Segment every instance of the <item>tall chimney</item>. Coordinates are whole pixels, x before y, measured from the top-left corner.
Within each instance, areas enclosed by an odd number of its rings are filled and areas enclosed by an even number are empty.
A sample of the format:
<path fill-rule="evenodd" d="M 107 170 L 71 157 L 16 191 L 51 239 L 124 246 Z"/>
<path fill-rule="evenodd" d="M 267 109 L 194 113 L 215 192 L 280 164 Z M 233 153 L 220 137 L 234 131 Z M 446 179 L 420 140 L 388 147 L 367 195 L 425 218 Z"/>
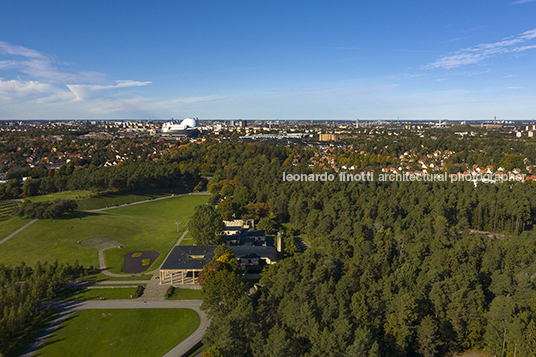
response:
<path fill-rule="evenodd" d="M 277 244 L 276 249 L 280 257 L 283 258 L 284 254 L 284 245 L 283 232 L 278 232 L 277 235 Z"/>

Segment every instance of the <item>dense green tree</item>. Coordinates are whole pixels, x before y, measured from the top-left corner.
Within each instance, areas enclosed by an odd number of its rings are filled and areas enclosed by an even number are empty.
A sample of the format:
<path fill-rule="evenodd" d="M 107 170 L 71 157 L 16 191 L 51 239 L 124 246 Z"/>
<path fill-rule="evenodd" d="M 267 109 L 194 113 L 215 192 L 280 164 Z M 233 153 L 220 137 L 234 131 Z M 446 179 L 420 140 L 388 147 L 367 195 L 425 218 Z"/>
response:
<path fill-rule="evenodd" d="M 260 230 L 264 230 L 267 234 L 273 234 L 277 228 L 278 224 L 275 220 L 269 217 L 264 217 L 259 220 L 259 221 L 256 226 L 256 229 Z"/>
<path fill-rule="evenodd" d="M 232 220 L 238 217 L 239 206 L 232 200 L 230 199 L 226 199 L 219 202 L 217 209 L 218 213 L 220 214 L 223 220 Z"/>
<path fill-rule="evenodd" d="M 221 235 L 225 227 L 223 223 L 221 215 L 210 205 L 201 205 L 196 207 L 195 206 L 194 214 L 189 222 L 189 228 L 196 244 L 201 245 L 221 244 L 223 240 Z"/>
<path fill-rule="evenodd" d="M 17 215 L 21 217 L 50 219 L 51 218 L 57 218 L 68 212 L 74 211 L 78 208 L 78 204 L 75 200 L 71 200 L 55 199 L 57 200 L 33 203 L 29 200 L 27 200 L 19 207 L 17 211 Z"/>
<path fill-rule="evenodd" d="M 220 261 L 223 256 L 213 262 L 204 271 L 202 282 L 203 303 L 201 307 L 210 317 L 221 316 L 228 314 L 235 308 L 240 300 L 245 294 L 247 290 L 247 285 L 245 280 L 241 273 L 236 268 L 236 263 Z"/>

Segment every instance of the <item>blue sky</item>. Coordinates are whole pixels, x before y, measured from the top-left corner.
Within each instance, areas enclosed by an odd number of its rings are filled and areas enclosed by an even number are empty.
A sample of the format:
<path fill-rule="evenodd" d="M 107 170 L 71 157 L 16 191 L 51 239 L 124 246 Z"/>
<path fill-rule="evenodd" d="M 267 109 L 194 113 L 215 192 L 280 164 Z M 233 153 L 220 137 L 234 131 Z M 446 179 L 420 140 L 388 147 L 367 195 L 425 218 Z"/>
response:
<path fill-rule="evenodd" d="M 44 1 L 4 0 L 0 6 L 0 119 L 169 118 L 198 117 L 202 119 L 216 118 L 303 119 L 440 119 L 529 119 L 536 116 L 536 0 L 366 1 L 202 1 Z"/>

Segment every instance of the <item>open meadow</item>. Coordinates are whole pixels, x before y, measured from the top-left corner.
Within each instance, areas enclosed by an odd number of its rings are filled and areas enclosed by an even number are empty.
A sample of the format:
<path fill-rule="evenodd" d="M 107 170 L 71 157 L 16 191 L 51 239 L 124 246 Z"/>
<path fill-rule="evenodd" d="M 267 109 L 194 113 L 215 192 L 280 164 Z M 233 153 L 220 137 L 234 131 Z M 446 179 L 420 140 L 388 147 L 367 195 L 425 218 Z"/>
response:
<path fill-rule="evenodd" d="M 129 192 L 123 192 L 99 194 L 98 195 L 90 191 L 67 191 L 44 195 L 32 197 L 29 199 L 33 202 L 41 202 L 59 199 L 71 199 L 77 201 L 79 210 L 89 210 L 110 207 L 127 203 L 127 202 L 132 203 L 147 200 L 152 198 L 156 198 L 170 196 L 174 194 L 182 194 L 187 192 L 183 185 L 171 188 L 141 190 Z"/>
<path fill-rule="evenodd" d="M 3 221 L 0 221 L 0 240 L 1 240 L 31 221 L 30 219 L 22 219 L 18 217 L 13 217 Z"/>
<path fill-rule="evenodd" d="M 73 262 L 77 259 L 83 266 L 99 266 L 97 249 L 84 246 L 84 240 L 97 237 L 110 237 L 121 244 L 122 248 L 114 248 L 105 250 L 107 266 L 111 272 L 120 273 L 124 263 L 123 256 L 132 251 L 156 251 L 161 254 L 151 265 L 147 271 L 155 269 L 160 265 L 181 234 L 177 232 L 176 221 L 182 222 L 179 229 L 182 233 L 186 228 L 195 206 L 208 201 L 209 195 L 186 195 L 98 212 L 75 212 L 61 219 L 41 219 L 0 246 L 0 264 L 13 265 L 25 261 L 29 266 L 39 261 L 52 261 Z M 7 228 L 6 235 L 23 225 L 17 217 L 0 223 Z"/>
<path fill-rule="evenodd" d="M 34 356 L 58 356 L 131 357 L 138 356 L 142 357 L 161 356 L 167 352 L 196 330 L 200 323 L 199 316 L 195 311 L 188 309 L 122 309 L 118 310 L 104 309 L 100 310 L 86 310 L 75 313 L 66 321 L 61 326 Z"/>
<path fill-rule="evenodd" d="M 177 217 L 192 216 L 194 207 L 205 203 L 208 201 L 209 195 L 192 195 L 194 194 L 180 196 L 133 205 L 116 208 L 113 208 L 106 211 L 109 213 L 139 216 Z"/>
<path fill-rule="evenodd" d="M 91 196 L 92 192 L 90 191 L 64 191 L 50 194 L 31 197 L 28 199 L 32 202 L 43 202 L 57 199 L 61 199 L 82 200 L 86 199 Z"/>

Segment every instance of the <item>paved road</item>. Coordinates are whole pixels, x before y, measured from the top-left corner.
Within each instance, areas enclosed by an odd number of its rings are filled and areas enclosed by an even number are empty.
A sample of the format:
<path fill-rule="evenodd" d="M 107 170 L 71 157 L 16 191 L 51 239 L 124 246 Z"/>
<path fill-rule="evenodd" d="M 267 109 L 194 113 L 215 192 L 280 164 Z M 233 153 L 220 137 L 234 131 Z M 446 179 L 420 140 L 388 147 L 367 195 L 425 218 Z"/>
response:
<path fill-rule="evenodd" d="M 23 230 L 32 224 L 38 221 L 38 219 L 33 219 L 33 220 L 23 226 L 0 241 L 0 245 L 1 244 L 5 242 Z"/>
<path fill-rule="evenodd" d="M 183 355 L 196 345 L 202 338 L 208 326 L 208 320 L 205 314 L 199 308 L 203 300 L 181 300 L 149 301 L 145 302 L 137 300 L 106 300 L 104 301 L 63 302 L 55 302 L 44 305 L 49 306 L 60 311 L 56 317 L 23 353 L 20 357 L 28 357 L 33 356 L 42 345 L 65 320 L 75 312 L 88 309 L 125 309 L 148 308 L 187 308 L 196 311 L 200 317 L 200 325 L 193 333 L 167 353 L 163 357 L 179 357 Z"/>

